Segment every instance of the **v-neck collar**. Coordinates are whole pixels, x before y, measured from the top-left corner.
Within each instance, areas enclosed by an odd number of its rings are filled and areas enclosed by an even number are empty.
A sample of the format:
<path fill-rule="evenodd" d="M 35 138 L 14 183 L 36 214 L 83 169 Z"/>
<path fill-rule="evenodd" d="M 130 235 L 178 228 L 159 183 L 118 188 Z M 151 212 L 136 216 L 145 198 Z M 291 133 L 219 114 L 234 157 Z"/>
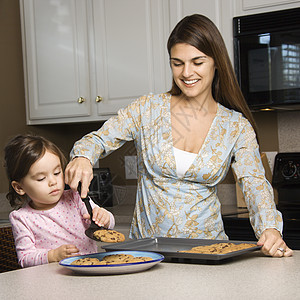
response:
<path fill-rule="evenodd" d="M 165 140 L 168 145 L 168 152 L 171 153 L 171 159 L 172 167 L 174 170 L 177 177 L 176 167 L 175 156 L 173 147 L 172 121 L 171 123 L 171 95 L 170 93 L 168 99 L 167 103 L 166 108 L 168 111 L 168 121 L 167 119 L 168 126 L 166 126 L 166 129 L 170 131 L 169 132 L 168 139 Z M 210 136 L 213 129 L 214 128 L 220 113 L 220 105 L 217 101 L 217 109 L 216 114 L 212 122 L 205 138 L 201 146 L 192 163 L 186 171 L 183 177 L 185 177 L 188 172 L 193 168 L 194 168 L 195 164 L 199 159 L 200 154 L 204 151 L 207 146 L 208 141 L 210 140 Z"/>

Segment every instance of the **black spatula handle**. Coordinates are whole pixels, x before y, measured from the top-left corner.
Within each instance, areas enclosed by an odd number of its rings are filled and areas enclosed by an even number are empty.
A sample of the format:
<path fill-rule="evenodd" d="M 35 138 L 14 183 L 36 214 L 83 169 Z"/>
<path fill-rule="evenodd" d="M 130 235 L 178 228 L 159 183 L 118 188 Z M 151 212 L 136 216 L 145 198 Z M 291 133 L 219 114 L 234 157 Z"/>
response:
<path fill-rule="evenodd" d="M 92 209 L 89 199 L 90 201 L 90 197 L 88 196 L 85 198 L 81 198 L 83 202 L 84 202 L 88 212 L 90 216 L 91 223 L 96 225 L 92 219 Z M 79 182 L 77 190 L 78 190 L 80 196 L 81 194 L 81 182 Z"/>

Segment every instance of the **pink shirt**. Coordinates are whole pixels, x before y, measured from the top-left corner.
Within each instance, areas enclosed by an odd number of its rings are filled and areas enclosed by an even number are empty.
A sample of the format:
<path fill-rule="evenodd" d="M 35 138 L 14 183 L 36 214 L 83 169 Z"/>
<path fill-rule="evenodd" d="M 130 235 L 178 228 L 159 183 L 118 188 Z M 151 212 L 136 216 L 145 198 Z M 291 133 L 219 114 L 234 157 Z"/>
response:
<path fill-rule="evenodd" d="M 78 193 L 71 190 L 66 190 L 63 194 L 60 200 L 54 208 L 47 210 L 36 210 L 30 207 L 28 204 L 24 207 L 10 213 L 9 217 L 12 227 L 19 264 L 23 267 L 26 267 L 48 263 L 48 251 L 57 248 L 62 245 L 67 244 L 74 244 L 79 250 L 78 256 L 80 255 L 98 252 L 96 242 L 85 235 L 85 230 L 89 227 L 90 221 L 83 219 L 83 214 L 88 212 Z M 110 221 L 109 228 L 111 229 L 115 226 L 114 216 L 110 213 Z"/>

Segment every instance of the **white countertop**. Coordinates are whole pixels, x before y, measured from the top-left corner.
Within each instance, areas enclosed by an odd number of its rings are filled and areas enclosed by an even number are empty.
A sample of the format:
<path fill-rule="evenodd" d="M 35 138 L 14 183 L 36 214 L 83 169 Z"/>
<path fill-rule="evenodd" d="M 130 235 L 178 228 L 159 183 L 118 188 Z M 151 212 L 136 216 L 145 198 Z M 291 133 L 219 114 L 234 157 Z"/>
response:
<path fill-rule="evenodd" d="M 229 262 L 217 265 L 189 264 L 163 262 L 146 271 L 131 274 L 94 276 L 78 275 L 56 263 L 48 264 L 0 274 L 0 288 L 2 300 L 21 299 L 70 299 L 74 300 L 79 299 L 156 299 L 171 300 L 181 299 L 263 299 L 300 299 L 300 251 L 295 251 L 293 257 L 285 258 L 273 258 L 264 256 L 261 252 L 257 251 L 244 255 Z"/>

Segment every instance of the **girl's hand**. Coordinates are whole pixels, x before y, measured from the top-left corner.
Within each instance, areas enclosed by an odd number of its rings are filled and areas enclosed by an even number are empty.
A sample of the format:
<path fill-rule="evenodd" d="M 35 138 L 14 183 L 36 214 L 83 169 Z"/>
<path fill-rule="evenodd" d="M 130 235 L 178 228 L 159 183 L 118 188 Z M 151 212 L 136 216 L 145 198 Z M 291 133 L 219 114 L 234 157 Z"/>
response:
<path fill-rule="evenodd" d="M 58 262 L 63 259 L 70 257 L 75 256 L 78 254 L 79 250 L 75 245 L 67 244 L 65 245 L 63 245 L 55 249 L 49 250 L 48 253 L 48 261 L 49 263 L 54 262 Z"/>
<path fill-rule="evenodd" d="M 262 246 L 261 251 L 266 255 L 272 256 L 275 257 L 286 257 L 291 256 L 293 255 L 293 251 L 289 248 L 283 240 L 280 234 L 277 230 L 273 228 L 269 228 L 269 229 L 264 230 L 258 242 L 257 243 L 258 246 Z"/>
<path fill-rule="evenodd" d="M 108 228 L 110 221 L 110 217 L 109 212 L 105 209 L 97 206 L 93 208 L 93 213 L 92 220 L 99 226 Z M 87 213 L 82 216 L 86 219 L 90 219 L 90 217 Z"/>

